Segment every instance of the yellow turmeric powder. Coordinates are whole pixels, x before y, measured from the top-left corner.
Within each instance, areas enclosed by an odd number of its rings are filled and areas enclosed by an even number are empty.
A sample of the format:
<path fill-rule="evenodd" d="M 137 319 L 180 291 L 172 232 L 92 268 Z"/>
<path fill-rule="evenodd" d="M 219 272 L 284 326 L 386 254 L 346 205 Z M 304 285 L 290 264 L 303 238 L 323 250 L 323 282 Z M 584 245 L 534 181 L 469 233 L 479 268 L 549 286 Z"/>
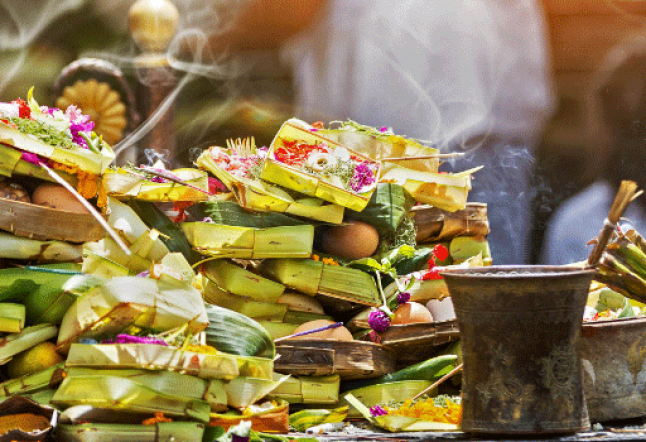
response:
<path fill-rule="evenodd" d="M 27 432 L 43 431 L 51 427 L 50 422 L 45 416 L 28 413 L 21 413 L 19 414 L 15 414 L 0 416 L 0 434 L 4 434 L 12 430 L 18 429 Z"/>

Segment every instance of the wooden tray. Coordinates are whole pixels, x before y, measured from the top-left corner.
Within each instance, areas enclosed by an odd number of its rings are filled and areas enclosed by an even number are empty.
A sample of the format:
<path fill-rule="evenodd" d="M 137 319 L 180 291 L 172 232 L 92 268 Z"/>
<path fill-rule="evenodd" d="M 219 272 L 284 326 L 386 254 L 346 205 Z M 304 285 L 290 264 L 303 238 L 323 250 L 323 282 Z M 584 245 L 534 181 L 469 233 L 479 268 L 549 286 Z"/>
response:
<path fill-rule="evenodd" d="M 436 351 L 436 347 L 459 339 L 459 332 L 456 320 L 440 322 L 407 324 L 405 325 L 392 325 L 384 332 L 379 334 L 381 341 L 381 345 L 392 351 L 395 356 L 398 365 L 409 365 L 426 360 L 434 355 Z"/>
<path fill-rule="evenodd" d="M 276 372 L 293 375 L 318 376 L 337 374 L 343 379 L 354 379 L 373 378 L 394 372 L 396 368 L 394 355 L 384 346 L 370 342 L 356 341 L 338 341 L 319 339 L 311 339 L 309 340 L 288 340 L 276 345 L 277 358 L 274 363 L 274 368 Z"/>
<path fill-rule="evenodd" d="M 17 236 L 40 240 L 59 240 L 80 243 L 99 240 L 105 236 L 105 232 L 102 227 L 91 214 L 70 212 L 39 205 L 0 198 L 0 229 L 12 233 Z"/>
<path fill-rule="evenodd" d="M 487 213 L 487 205 L 484 203 L 467 203 L 465 209 L 452 212 L 445 211 L 431 206 L 425 205 L 413 207 L 411 211 L 414 223 L 417 233 L 416 239 L 418 244 L 433 243 L 452 238 L 456 236 L 474 236 L 487 235 L 489 232 L 489 225 Z"/>

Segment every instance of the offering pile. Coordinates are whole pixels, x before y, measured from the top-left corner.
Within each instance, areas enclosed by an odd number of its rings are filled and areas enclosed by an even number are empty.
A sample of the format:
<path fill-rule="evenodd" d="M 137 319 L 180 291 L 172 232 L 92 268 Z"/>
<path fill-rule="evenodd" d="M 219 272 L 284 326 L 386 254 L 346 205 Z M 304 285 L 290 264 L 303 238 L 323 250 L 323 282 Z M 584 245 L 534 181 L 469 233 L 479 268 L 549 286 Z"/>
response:
<path fill-rule="evenodd" d="M 0 395 L 6 399 L 19 395 L 61 412 L 55 431 L 61 440 L 156 440 L 166 434 L 185 441 L 214 440 L 229 430 L 248 437 L 250 431 L 284 433 L 362 416 L 391 431 L 459 428 L 459 397 L 432 398 L 436 391 L 412 400 L 457 365 L 458 357 L 437 344 L 457 339 L 455 335 L 437 342 L 416 352 L 401 353 L 397 337 L 413 326 L 433 342 L 440 324 L 451 324 L 454 319 L 447 290 L 438 270 L 444 266 L 477 266 L 491 264 L 487 241 L 486 205 L 466 203 L 473 170 L 452 174 L 439 172 L 438 151 L 383 129 L 374 129 L 351 122 L 311 125 L 295 119 L 285 122 L 269 147 L 256 147 L 250 138 L 206 149 L 195 162 L 197 167 L 167 171 L 163 165 L 108 167 L 114 156 L 109 146 L 93 133 L 90 119 L 71 106 L 65 111 L 38 106 L 30 93 L 27 100 L 0 104 L 0 252 L 0 359 L 4 367 Z M 63 180 L 92 204 L 83 204 L 59 181 Z M 174 203 L 173 213 L 161 211 L 157 203 Z"/>

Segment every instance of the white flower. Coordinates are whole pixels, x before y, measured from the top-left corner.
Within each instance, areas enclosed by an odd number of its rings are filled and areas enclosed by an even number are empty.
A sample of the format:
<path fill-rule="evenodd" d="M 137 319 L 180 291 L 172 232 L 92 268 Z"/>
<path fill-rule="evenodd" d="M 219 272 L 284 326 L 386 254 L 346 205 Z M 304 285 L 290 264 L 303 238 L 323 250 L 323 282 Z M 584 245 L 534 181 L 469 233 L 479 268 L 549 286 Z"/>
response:
<path fill-rule="evenodd" d="M 0 117 L 6 119 L 10 118 L 19 117 L 20 113 L 18 104 L 10 103 L 0 103 Z"/>

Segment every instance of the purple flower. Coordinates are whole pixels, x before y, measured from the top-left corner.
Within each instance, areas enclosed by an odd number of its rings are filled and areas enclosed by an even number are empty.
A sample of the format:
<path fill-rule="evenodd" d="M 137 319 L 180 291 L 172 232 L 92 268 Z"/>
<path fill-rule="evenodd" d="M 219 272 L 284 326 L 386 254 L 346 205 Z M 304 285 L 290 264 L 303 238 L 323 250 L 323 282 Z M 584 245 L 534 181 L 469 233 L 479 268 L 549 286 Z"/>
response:
<path fill-rule="evenodd" d="M 380 310 L 372 310 L 369 315 L 368 321 L 370 328 L 377 332 L 383 332 L 387 330 L 391 323 L 390 317 L 384 312 Z"/>
<path fill-rule="evenodd" d="M 21 156 L 21 159 L 29 163 L 38 165 L 41 162 L 39 158 L 36 154 L 27 152 L 23 152 Z"/>
<path fill-rule="evenodd" d="M 374 173 L 370 166 L 365 162 L 358 164 L 355 168 L 354 173 L 350 181 L 350 186 L 353 191 L 357 192 L 365 186 L 369 185 L 375 182 L 376 180 Z"/>
<path fill-rule="evenodd" d="M 235 434 L 231 434 L 231 442 L 249 442 L 250 440 L 250 436 L 242 436 Z"/>
<path fill-rule="evenodd" d="M 387 131 L 389 129 L 385 126 L 383 126 L 380 128 L 380 132 L 382 132 L 382 133 Z"/>
<path fill-rule="evenodd" d="M 371 415 L 376 417 L 377 416 L 387 415 L 388 413 L 387 411 L 383 409 L 380 405 L 376 405 L 376 406 L 370 408 L 370 411 Z"/>
<path fill-rule="evenodd" d="M 113 344 L 126 344 L 130 343 L 141 344 L 150 344 L 155 345 L 168 346 L 168 344 L 162 339 L 151 337 L 144 337 L 136 336 L 125 334 L 120 334 L 113 340 L 108 340 L 104 343 Z"/>
<path fill-rule="evenodd" d="M 402 292 L 397 295 L 397 300 L 398 304 L 403 304 L 407 303 L 410 299 L 410 293 L 408 292 Z"/>

